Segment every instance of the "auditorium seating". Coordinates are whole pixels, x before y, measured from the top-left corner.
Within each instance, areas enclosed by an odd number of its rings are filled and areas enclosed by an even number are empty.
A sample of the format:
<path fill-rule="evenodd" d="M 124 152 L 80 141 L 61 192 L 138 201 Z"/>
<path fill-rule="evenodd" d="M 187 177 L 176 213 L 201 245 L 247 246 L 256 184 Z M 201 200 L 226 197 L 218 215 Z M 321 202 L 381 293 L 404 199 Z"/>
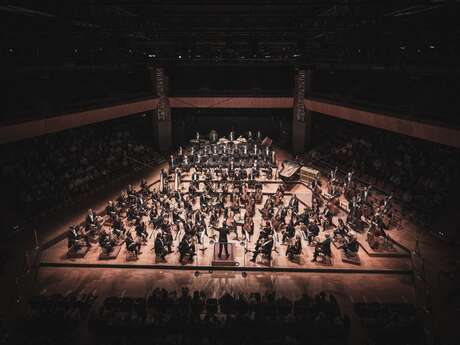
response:
<path fill-rule="evenodd" d="M 108 185 L 137 170 L 144 169 L 146 165 L 155 165 L 162 161 L 162 157 L 151 148 L 142 138 L 142 123 L 135 120 L 116 121 L 88 127 L 83 127 L 7 145 L 4 151 L 2 174 L 8 185 L 16 187 L 12 198 L 17 198 L 14 202 L 28 213 L 36 214 L 45 210 L 56 209 L 77 203 L 80 199 L 97 192 Z"/>
<path fill-rule="evenodd" d="M 150 334 L 160 337 L 168 337 L 173 333 L 181 336 L 199 334 L 203 338 L 212 339 L 221 335 L 222 339 L 244 341 L 246 335 L 244 329 L 256 330 L 250 334 L 262 342 L 268 341 L 275 344 L 282 343 L 286 336 L 299 340 L 308 336 L 312 344 L 320 340 L 332 344 L 346 343 L 349 327 L 348 317 L 342 314 L 335 298 L 322 293 L 312 298 L 306 295 L 295 301 L 279 296 L 274 292 L 243 294 L 224 293 L 219 299 L 207 297 L 205 293 L 196 291 L 192 294 L 186 288 L 178 295 L 173 291 L 156 288 L 147 298 L 117 297 L 108 297 L 89 322 L 91 331 L 99 335 L 134 334 L 138 336 Z"/>
<path fill-rule="evenodd" d="M 448 197 L 452 185 L 460 173 L 459 151 L 454 149 L 384 131 L 342 121 L 329 119 L 319 119 L 313 122 L 315 127 L 312 133 L 317 133 L 317 144 L 305 157 L 305 161 L 310 163 L 320 168 L 324 174 L 328 174 L 330 170 L 337 166 L 341 175 L 353 170 L 358 181 L 364 185 L 370 185 L 388 194 L 392 193 L 397 201 L 402 204 L 402 210 L 406 216 L 424 225 L 428 225 L 439 208 Z"/>
<path fill-rule="evenodd" d="M 372 342 L 377 345 L 390 343 L 396 345 L 403 344 L 412 345 L 419 344 L 422 340 L 422 336 L 423 332 L 421 324 L 416 315 L 416 311 L 413 305 L 406 303 L 354 303 L 353 309 L 361 324 L 367 331 Z"/>

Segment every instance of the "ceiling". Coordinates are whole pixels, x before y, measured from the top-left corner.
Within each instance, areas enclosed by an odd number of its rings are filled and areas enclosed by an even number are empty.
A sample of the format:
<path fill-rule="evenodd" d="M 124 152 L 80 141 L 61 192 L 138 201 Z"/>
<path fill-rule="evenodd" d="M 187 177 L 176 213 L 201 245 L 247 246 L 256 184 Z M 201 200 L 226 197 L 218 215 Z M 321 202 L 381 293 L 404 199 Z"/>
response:
<path fill-rule="evenodd" d="M 445 67 L 450 68 L 457 64 L 460 23 L 457 16 L 460 2 L 439 0 L 419 1 L 398 0 L 372 1 L 347 0 L 343 1 L 314 0 L 280 1 L 235 0 L 231 1 L 125 0 L 12 1 L 0 6 L 0 25 L 3 34 L 1 56 L 10 64 L 22 67 L 47 67 L 122 65 L 154 63 L 194 64 L 198 63 L 227 64 L 255 63 L 274 64 L 331 64 L 349 66 L 382 66 L 392 68 L 405 64 L 422 68 Z"/>

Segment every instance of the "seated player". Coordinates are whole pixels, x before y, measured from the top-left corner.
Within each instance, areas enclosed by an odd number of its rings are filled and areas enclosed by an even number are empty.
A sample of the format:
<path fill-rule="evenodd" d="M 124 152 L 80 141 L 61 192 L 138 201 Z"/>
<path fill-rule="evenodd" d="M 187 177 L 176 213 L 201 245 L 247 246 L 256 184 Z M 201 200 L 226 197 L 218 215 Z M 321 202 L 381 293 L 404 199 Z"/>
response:
<path fill-rule="evenodd" d="M 90 210 L 89 208 L 88 213 L 85 219 L 85 226 L 87 230 L 93 234 L 100 230 L 101 226 L 99 219 L 96 214 L 91 208 Z"/>
<path fill-rule="evenodd" d="M 291 219 L 285 230 L 283 234 L 283 238 L 282 239 L 283 243 L 285 243 L 290 240 L 295 236 L 295 230 L 293 218 L 291 218 Z"/>
<path fill-rule="evenodd" d="M 271 260 L 271 254 L 273 247 L 274 242 L 273 241 L 273 237 L 272 235 L 268 235 L 268 237 L 264 239 L 265 238 L 259 238 L 259 239 L 254 251 L 253 256 L 250 260 L 250 261 L 255 262 L 258 255 L 262 253 L 263 254 L 270 260 Z"/>
<path fill-rule="evenodd" d="M 116 244 L 114 239 L 104 230 L 103 230 L 100 235 L 99 238 L 99 244 L 103 251 L 103 252 L 108 253 L 112 252 L 115 245 Z"/>
<path fill-rule="evenodd" d="M 125 243 L 127 251 L 136 255 L 136 258 L 140 253 L 140 248 L 141 246 L 139 242 L 135 241 L 134 240 L 132 237 L 131 232 L 128 232 L 125 239 Z"/>
<path fill-rule="evenodd" d="M 299 201 L 296 195 L 294 193 L 294 195 L 289 202 L 289 207 L 291 211 L 292 212 L 296 214 L 299 212 Z"/>
<path fill-rule="evenodd" d="M 325 230 L 333 224 L 333 213 L 330 205 L 326 205 L 326 207 L 325 207 L 322 215 L 323 217 L 323 227 Z"/>
<path fill-rule="evenodd" d="M 245 240 L 251 241 L 251 236 L 253 235 L 254 231 L 254 223 L 252 217 L 246 216 L 245 214 L 245 217 L 243 227 L 243 235 Z"/>
<path fill-rule="evenodd" d="M 68 241 L 68 247 L 69 251 L 74 252 L 78 251 L 78 250 L 86 244 L 86 246 L 91 247 L 88 237 L 81 234 L 81 232 L 78 226 L 73 225 L 69 228 L 68 237 L 67 235 Z"/>
<path fill-rule="evenodd" d="M 182 264 L 183 263 L 185 258 L 189 258 L 191 260 L 196 253 L 195 252 L 195 245 L 194 245 L 192 236 L 188 235 L 184 235 L 180 243 L 179 244 L 179 251 L 180 255 L 179 260 Z"/>
<path fill-rule="evenodd" d="M 318 255 L 322 254 L 329 257 L 331 256 L 331 240 L 330 235 L 326 233 L 325 235 L 325 239 L 321 242 L 316 245 L 315 250 L 313 256 L 312 262 L 316 262 L 317 260 Z"/>
<path fill-rule="evenodd" d="M 112 233 L 118 238 L 125 234 L 126 230 L 124 223 L 123 223 L 118 215 L 115 215 L 112 226 Z"/>
<path fill-rule="evenodd" d="M 344 239 L 349 236 L 349 229 L 345 224 L 343 220 L 339 218 L 338 220 L 338 224 L 339 223 L 337 227 L 334 231 L 334 234 L 333 236 L 335 239 L 338 235 L 339 236 Z"/>
<path fill-rule="evenodd" d="M 158 233 L 156 237 L 155 242 L 154 248 L 156 257 L 162 259 L 160 260 L 165 261 L 165 258 L 168 253 L 166 246 L 161 233 Z"/>
<path fill-rule="evenodd" d="M 291 261 L 295 258 L 294 257 L 301 254 L 302 250 L 301 238 L 300 235 L 296 235 L 295 240 L 296 241 L 292 244 L 289 244 L 286 251 L 286 256 L 289 258 L 287 259 Z"/>
<path fill-rule="evenodd" d="M 347 240 L 346 240 L 342 246 L 337 249 L 343 249 L 345 253 L 346 256 L 356 256 L 359 250 L 359 244 L 356 238 L 356 236 L 352 235 L 351 234 Z"/>
<path fill-rule="evenodd" d="M 108 217 L 109 216 L 111 220 L 112 219 L 117 215 L 117 210 L 113 201 L 109 201 L 107 206 L 105 210 Z"/>
<path fill-rule="evenodd" d="M 140 220 L 135 227 L 135 230 L 137 238 L 140 239 L 145 242 L 147 241 L 148 235 L 144 221 Z"/>
<path fill-rule="evenodd" d="M 308 226 L 307 231 L 307 236 L 308 244 L 311 245 L 311 244 L 315 238 L 319 235 L 320 230 L 316 220 L 312 220 Z"/>

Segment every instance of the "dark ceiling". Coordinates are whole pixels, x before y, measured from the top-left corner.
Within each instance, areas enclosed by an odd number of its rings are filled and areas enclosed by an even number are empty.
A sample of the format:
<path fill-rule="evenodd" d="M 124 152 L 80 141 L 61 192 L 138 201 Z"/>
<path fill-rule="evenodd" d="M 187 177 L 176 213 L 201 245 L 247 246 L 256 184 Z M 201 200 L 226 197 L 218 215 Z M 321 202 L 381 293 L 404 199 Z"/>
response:
<path fill-rule="evenodd" d="M 374 66 L 396 67 L 402 64 L 424 68 L 453 68 L 457 63 L 460 22 L 457 16 L 459 2 L 438 0 L 424 1 L 393 0 L 367 1 L 352 0 L 338 1 L 320 1 L 316 0 L 282 1 L 211 1 L 145 0 L 123 1 L 92 0 L 78 1 L 71 0 L 37 1 L 11 1 L 0 7 L 0 27 L 4 36 L 2 40 L 2 56 L 10 63 L 19 66 L 97 66 L 114 64 L 177 63 L 217 63 L 336 64 L 351 66 Z"/>

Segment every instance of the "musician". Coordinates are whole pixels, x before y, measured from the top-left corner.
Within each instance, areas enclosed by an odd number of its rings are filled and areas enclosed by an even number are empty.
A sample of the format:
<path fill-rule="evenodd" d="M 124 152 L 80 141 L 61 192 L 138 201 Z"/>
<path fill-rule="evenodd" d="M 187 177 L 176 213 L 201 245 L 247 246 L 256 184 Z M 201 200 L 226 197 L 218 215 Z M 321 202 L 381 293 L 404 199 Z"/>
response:
<path fill-rule="evenodd" d="M 141 244 L 133 239 L 131 233 L 132 232 L 127 232 L 127 234 L 125 240 L 126 249 L 130 252 L 133 253 L 135 253 L 136 257 L 140 254 L 140 250 Z"/>
<path fill-rule="evenodd" d="M 245 215 L 245 217 L 243 227 L 243 231 L 244 239 L 247 239 L 249 242 L 251 239 L 252 234 L 253 236 L 254 230 L 254 223 L 252 217 Z"/>
<path fill-rule="evenodd" d="M 384 225 L 383 220 L 379 212 L 377 212 L 373 217 L 371 221 L 371 225 L 367 233 L 367 240 L 371 248 L 376 249 L 380 243 L 376 240 L 381 237 L 384 241 L 389 239 L 384 229 Z"/>
<path fill-rule="evenodd" d="M 165 261 L 165 258 L 168 253 L 168 250 L 167 250 L 161 233 L 158 233 L 156 236 L 154 247 L 156 257 L 162 259 L 160 260 Z"/>
<path fill-rule="evenodd" d="M 320 194 L 321 192 L 321 184 L 319 176 L 312 181 L 311 187 L 313 194 Z"/>
<path fill-rule="evenodd" d="M 286 250 L 286 255 L 288 258 L 288 260 L 292 261 L 294 257 L 301 254 L 302 250 L 301 238 L 300 235 L 296 235 L 294 244 L 289 244 Z"/>
<path fill-rule="evenodd" d="M 289 202 L 289 207 L 291 211 L 292 212 L 296 214 L 299 212 L 299 201 L 295 193 Z"/>
<path fill-rule="evenodd" d="M 146 201 L 142 195 L 140 194 L 136 199 L 136 203 L 139 210 L 139 213 L 144 214 L 146 213 L 147 204 Z"/>
<path fill-rule="evenodd" d="M 285 230 L 283 234 L 283 238 L 282 239 L 283 243 L 291 239 L 295 236 L 295 229 L 293 220 L 291 217 L 291 219 Z"/>
<path fill-rule="evenodd" d="M 194 184 L 192 183 L 189 184 L 189 190 L 188 188 L 189 195 L 192 197 L 190 198 L 195 198 L 196 194 L 196 188 Z"/>
<path fill-rule="evenodd" d="M 368 199 L 370 195 L 370 191 L 372 187 L 370 184 L 369 186 L 365 186 L 363 189 L 361 197 L 361 201 L 366 204 L 368 203 Z"/>
<path fill-rule="evenodd" d="M 305 208 L 302 213 L 300 213 L 297 217 L 297 223 L 296 221 L 295 225 L 301 224 L 305 224 L 303 225 L 308 226 L 309 224 L 309 212 L 307 208 Z"/>
<path fill-rule="evenodd" d="M 161 234 L 163 242 L 169 254 L 170 253 L 172 252 L 173 239 L 172 230 L 172 228 L 177 226 L 171 223 L 170 225 L 168 220 L 165 220 L 162 225 L 161 228 Z"/>
<path fill-rule="evenodd" d="M 272 165 L 269 165 L 266 171 L 266 178 L 270 180 L 273 178 L 273 170 L 271 166 Z"/>
<path fill-rule="evenodd" d="M 308 244 L 311 245 L 312 241 L 319 235 L 320 229 L 318 225 L 316 220 L 312 220 L 308 226 L 307 229 L 307 236 Z"/>
<path fill-rule="evenodd" d="M 236 193 L 232 194 L 232 203 L 231 208 L 234 213 L 240 213 L 240 198 L 239 194 L 235 192 Z"/>
<path fill-rule="evenodd" d="M 268 238 L 268 236 L 273 234 L 273 231 L 269 221 L 268 220 L 265 224 L 265 226 L 260 230 L 259 234 L 259 238 Z"/>
<path fill-rule="evenodd" d="M 179 191 L 181 190 L 176 190 L 174 193 L 174 197 L 177 204 L 177 205 L 181 205 L 181 204 L 183 201 L 183 197 L 181 192 Z"/>
<path fill-rule="evenodd" d="M 284 222 L 285 219 L 287 215 L 287 209 L 283 206 L 285 205 L 281 205 L 278 210 L 277 215 L 280 219 L 280 220 Z"/>
<path fill-rule="evenodd" d="M 123 192 L 117 197 L 116 202 L 117 207 L 125 209 L 127 202 L 127 198 L 124 192 Z"/>
<path fill-rule="evenodd" d="M 223 249 L 225 252 L 226 258 L 230 257 L 229 256 L 228 247 L 228 238 L 229 230 L 225 221 L 222 227 L 218 229 L 219 235 L 218 242 L 219 240 L 219 250 L 218 257 L 221 258 Z"/>
<path fill-rule="evenodd" d="M 385 196 L 381 204 L 382 212 L 384 214 L 386 214 L 390 212 L 392 207 L 391 201 L 392 201 L 393 196 L 392 194 L 388 196 Z"/>
<path fill-rule="evenodd" d="M 256 204 L 254 195 L 252 193 L 248 198 L 246 208 L 246 214 L 249 216 L 253 217 L 255 213 L 255 204 Z"/>
<path fill-rule="evenodd" d="M 197 173 L 195 169 L 194 172 L 192 174 L 192 184 L 193 184 L 198 187 L 198 184 L 197 186 L 199 178 Z"/>
<path fill-rule="evenodd" d="M 118 215 L 115 215 L 115 217 L 112 224 L 112 233 L 118 238 L 125 234 L 126 230 L 126 229 L 123 223 Z"/>
<path fill-rule="evenodd" d="M 334 183 L 336 179 L 336 175 L 338 170 L 338 167 L 335 167 L 335 169 L 330 171 L 329 178 L 331 184 L 333 184 Z"/>
<path fill-rule="evenodd" d="M 96 214 L 92 209 L 89 209 L 85 219 L 85 227 L 91 231 L 97 230 L 101 227 L 100 226 L 97 215 Z"/>
<path fill-rule="evenodd" d="M 203 244 L 201 239 L 204 233 L 207 237 L 208 236 L 206 223 L 202 220 L 195 223 L 195 233 L 197 237 L 198 241 L 199 244 Z"/>
<path fill-rule="evenodd" d="M 140 188 L 141 192 L 144 196 L 146 196 L 150 193 L 147 183 L 148 182 L 144 179 L 142 179 L 140 184 Z"/>
<path fill-rule="evenodd" d="M 162 214 L 158 212 L 156 207 L 152 207 L 149 214 L 150 222 L 154 227 L 154 229 L 158 228 L 163 222 L 163 218 Z M 175 215 L 177 214 L 177 210 L 173 210 L 173 220 L 175 223 Z"/>
<path fill-rule="evenodd" d="M 351 186 L 353 175 L 353 171 L 349 171 L 347 174 L 346 185 L 347 188 L 350 188 Z"/>
<path fill-rule="evenodd" d="M 254 251 L 253 256 L 250 260 L 251 262 L 255 262 L 258 255 L 262 253 L 263 254 L 267 256 L 270 261 L 271 259 L 271 254 L 273 247 L 274 242 L 273 241 L 273 237 L 272 235 L 268 235 L 268 236 L 264 241 L 264 238 L 259 238 L 258 242 Z"/>
<path fill-rule="evenodd" d="M 160 198 L 159 192 L 154 188 L 151 194 L 151 199 L 153 203 L 159 202 Z"/>
<path fill-rule="evenodd" d="M 127 212 L 127 218 L 129 221 L 136 220 L 140 219 L 140 214 L 138 208 L 137 209 L 136 205 L 133 205 L 131 206 L 130 206 Z"/>
<path fill-rule="evenodd" d="M 338 249 L 343 249 L 345 253 L 346 256 L 356 256 L 359 250 L 359 244 L 355 235 L 350 235 L 348 239 L 345 241 L 341 247 L 338 247 Z"/>
<path fill-rule="evenodd" d="M 146 228 L 146 226 L 143 220 L 140 220 L 135 227 L 136 236 L 141 239 L 145 242 L 147 241 L 148 235 Z"/>
<path fill-rule="evenodd" d="M 100 235 L 99 238 L 99 244 L 104 252 L 107 253 L 108 253 L 112 252 L 113 248 L 115 245 L 116 244 L 114 239 L 104 230 L 103 230 Z"/>
<path fill-rule="evenodd" d="M 82 236 L 80 231 L 79 226 L 72 225 L 71 227 L 70 225 L 69 231 L 67 236 L 68 240 L 68 249 L 75 252 L 79 250 L 82 246 L 80 240 L 84 239 L 87 246 L 90 247 L 91 245 L 88 236 Z"/>
<path fill-rule="evenodd" d="M 279 232 L 286 227 L 286 225 L 284 219 L 280 218 L 279 214 L 278 216 L 277 214 L 272 220 L 271 222 L 272 228 L 274 232 Z"/>
<path fill-rule="evenodd" d="M 211 226 L 215 227 L 217 224 L 219 220 L 218 210 L 213 208 L 211 212 L 210 218 L 209 222 Z"/>
<path fill-rule="evenodd" d="M 325 239 L 321 242 L 316 245 L 315 250 L 313 256 L 312 262 L 316 262 L 317 260 L 317 256 L 321 254 L 331 257 L 331 240 L 330 236 L 327 232 L 325 235 Z"/>
<path fill-rule="evenodd" d="M 323 225 L 324 230 L 326 230 L 329 226 L 333 225 L 333 221 L 332 223 L 333 217 L 333 213 L 330 205 L 328 205 L 324 208 L 323 212 L 323 216 L 324 220 Z"/>
<path fill-rule="evenodd" d="M 179 244 L 179 251 L 180 255 L 179 260 L 182 264 L 184 262 L 184 258 L 188 257 L 191 259 L 195 254 L 196 256 L 195 250 L 195 246 L 193 242 L 192 236 L 185 234 Z"/>
<path fill-rule="evenodd" d="M 105 209 L 107 216 L 108 216 L 112 219 L 116 216 L 117 212 L 117 210 L 115 206 L 113 201 L 109 201 L 108 204 Z"/>
<path fill-rule="evenodd" d="M 339 218 L 338 220 L 338 224 L 339 223 L 337 227 L 334 231 L 333 237 L 335 238 L 338 236 L 342 237 L 340 238 L 345 238 L 349 236 L 349 229 L 345 224 L 343 220 Z"/>
<path fill-rule="evenodd" d="M 200 208 L 205 211 L 207 210 L 208 202 L 207 198 L 205 194 L 206 193 L 201 193 L 199 198 L 200 200 Z"/>
<path fill-rule="evenodd" d="M 383 218 L 379 212 L 376 212 L 371 219 L 371 225 L 369 231 L 374 230 L 372 229 L 377 229 L 378 232 L 382 232 L 385 227 L 385 225 L 383 219 Z"/>

